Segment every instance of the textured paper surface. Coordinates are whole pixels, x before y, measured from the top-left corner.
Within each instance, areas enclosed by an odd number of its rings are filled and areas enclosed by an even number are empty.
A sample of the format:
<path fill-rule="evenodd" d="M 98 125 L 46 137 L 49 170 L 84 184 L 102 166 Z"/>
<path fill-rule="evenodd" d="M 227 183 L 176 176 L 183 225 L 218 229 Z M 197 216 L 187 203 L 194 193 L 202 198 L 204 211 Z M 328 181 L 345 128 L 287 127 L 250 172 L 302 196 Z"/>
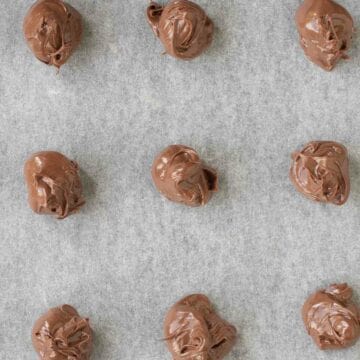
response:
<path fill-rule="evenodd" d="M 59 73 L 36 60 L 23 42 L 22 21 L 31 0 L 1 0 L 0 5 L 0 122 L 0 202 L 2 210 L 0 220 L 0 360 L 36 360 L 29 336 L 33 323 L 48 307 L 69 303 L 90 319 L 95 333 L 94 360 L 154 360 L 171 359 L 162 340 L 162 322 L 167 309 L 182 296 L 195 292 L 206 292 L 223 316 L 238 328 L 239 340 L 228 360 L 306 359 L 354 360 L 359 358 L 360 344 L 341 352 L 319 352 L 305 332 L 300 316 L 300 309 L 306 297 L 317 288 L 332 282 L 347 281 L 360 299 L 360 123 L 359 119 L 360 43 L 355 39 L 350 62 L 343 62 L 330 74 L 306 61 L 299 45 L 293 18 L 299 0 L 274 1 L 199 1 L 216 24 L 215 42 L 206 54 L 192 62 L 182 62 L 161 54 L 163 49 L 152 33 L 144 17 L 147 1 L 75 0 L 70 1 L 84 17 L 85 35 L 82 45 Z M 87 204 L 79 214 L 62 221 L 33 214 L 27 205 L 22 170 L 25 160 L 33 151 L 55 149 L 77 161 L 81 167 Z M 332 139 L 346 144 L 350 154 L 352 191 L 348 202 L 344 207 L 327 206 L 311 202 L 296 192 L 288 179 L 290 153 L 311 139 Z M 193 146 L 208 164 L 219 170 L 220 190 L 206 207 L 193 209 L 174 204 L 162 198 L 153 187 L 149 171 L 154 155 L 172 142 Z M 360 24 L 360 9 L 356 0 L 342 0 L 356 21 Z"/>

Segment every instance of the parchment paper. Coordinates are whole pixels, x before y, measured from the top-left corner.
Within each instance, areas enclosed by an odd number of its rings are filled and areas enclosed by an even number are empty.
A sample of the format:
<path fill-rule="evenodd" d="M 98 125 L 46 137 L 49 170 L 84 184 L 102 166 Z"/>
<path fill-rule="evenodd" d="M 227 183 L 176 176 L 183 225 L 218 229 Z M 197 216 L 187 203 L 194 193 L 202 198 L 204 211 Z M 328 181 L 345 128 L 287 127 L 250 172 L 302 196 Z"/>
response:
<path fill-rule="evenodd" d="M 146 0 L 70 0 L 83 16 L 85 25 L 84 42 L 59 73 L 36 60 L 22 38 L 22 20 L 32 0 L 1 0 L 0 5 L 0 205 L 0 360 L 36 360 L 29 335 L 34 321 L 50 307 L 69 302 L 84 316 L 89 316 L 95 335 L 93 360 L 160 360 L 171 358 L 162 339 L 163 319 L 168 308 L 181 297 L 189 293 L 202 292 L 209 296 L 222 316 L 239 328 L 239 341 L 227 360 L 352 360 L 359 359 L 360 343 L 346 351 L 320 352 L 305 332 L 300 315 L 301 305 L 311 292 L 330 283 L 348 281 L 359 299 L 360 292 L 360 210 L 360 121 L 359 117 L 360 49 L 359 38 L 355 39 L 350 62 L 343 62 L 330 74 L 308 62 L 299 46 L 293 16 L 300 2 L 296 0 L 197 1 L 216 23 L 214 44 L 202 57 L 190 62 L 182 62 L 161 54 L 163 49 L 145 20 Z M 32 213 L 28 205 L 22 170 L 25 159 L 33 152 L 47 149 L 60 151 L 80 164 L 87 202 L 80 213 L 62 221 Z M 291 152 L 313 139 L 327 139 L 342 142 L 350 151 L 352 196 L 343 208 L 313 203 L 296 192 L 288 178 Z M 220 177 L 220 190 L 206 207 L 193 209 L 172 203 L 161 197 L 153 187 L 150 170 L 153 159 L 160 150 L 172 143 L 180 143 L 194 147 L 207 164 L 217 169 Z M 360 8 L 356 0 L 341 0 L 359 24 Z"/>

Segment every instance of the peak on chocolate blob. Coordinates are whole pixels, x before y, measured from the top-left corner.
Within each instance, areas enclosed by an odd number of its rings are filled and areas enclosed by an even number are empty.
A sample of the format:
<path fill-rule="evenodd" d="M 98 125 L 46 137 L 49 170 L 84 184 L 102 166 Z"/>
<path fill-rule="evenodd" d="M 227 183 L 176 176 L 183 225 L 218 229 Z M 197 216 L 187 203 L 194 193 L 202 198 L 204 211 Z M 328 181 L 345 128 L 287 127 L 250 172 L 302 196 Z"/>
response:
<path fill-rule="evenodd" d="M 305 326 L 309 334 L 313 339 L 319 348 L 323 350 L 329 349 L 344 348 L 351 346 L 360 338 L 360 315 L 359 308 L 351 301 L 352 293 L 352 289 L 346 284 L 334 284 L 323 290 L 318 291 L 309 297 L 305 303 L 302 310 L 302 315 Z"/>
<path fill-rule="evenodd" d="M 292 157 L 293 161 L 290 171 L 290 178 L 297 190 L 309 198 L 313 200 L 341 205 L 347 201 L 350 192 L 349 165 L 348 154 L 346 148 L 342 145 L 338 143 L 330 141 L 314 141 L 307 144 L 301 151 L 293 153 Z"/>
<path fill-rule="evenodd" d="M 181 145 L 171 145 L 161 152 L 154 161 L 152 168 L 152 175 L 154 183 L 160 193 L 161 193 L 170 200 L 192 206 L 198 206 L 205 205 L 209 200 L 212 192 L 217 191 L 217 176 L 216 171 L 203 165 L 203 164 L 195 150 L 189 147 Z"/>
<path fill-rule="evenodd" d="M 89 320 L 81 317 L 75 309 L 69 305 L 62 305 L 51 309 L 37 320 L 32 331 L 32 339 L 33 345 L 42 360 L 89 360 L 92 348 L 93 339 L 92 330 L 89 324 Z"/>
<path fill-rule="evenodd" d="M 346 9 L 332 0 L 306 0 L 298 9 L 296 13 L 296 21 L 297 27 L 300 37 L 300 41 L 305 53 L 310 60 L 327 71 L 331 71 L 340 59 L 348 59 L 346 52 L 350 47 L 354 29 L 353 19 Z"/>
<path fill-rule="evenodd" d="M 82 193 L 82 187 L 80 178 L 78 165 L 60 153 L 52 151 L 44 151 L 33 154 L 26 162 L 24 168 L 24 173 L 28 191 L 28 198 L 29 204 L 33 211 L 40 214 L 47 214 L 56 215 L 59 219 L 63 219 L 80 208 L 85 203 Z"/>
<path fill-rule="evenodd" d="M 166 316 L 164 324 L 164 333 L 168 348 L 171 353 L 174 360 L 193 360 L 197 359 L 202 360 L 221 360 L 228 354 L 234 345 L 236 340 L 236 328 L 216 314 L 208 298 L 204 295 L 199 294 L 195 294 L 186 297 L 174 304 L 169 311 Z"/>
<path fill-rule="evenodd" d="M 26 40 L 30 48 L 39 60 L 49 65 L 53 65 L 59 68 L 67 61 L 70 56 L 80 43 L 82 35 L 82 22 L 81 15 L 72 7 L 66 3 L 60 0 L 38 0 L 30 9 L 25 18 L 23 27 Z"/>
<path fill-rule="evenodd" d="M 160 39 L 164 46 L 167 53 L 174 57 L 182 59 L 191 59 L 197 57 L 208 48 L 212 41 L 214 28 L 213 23 L 207 16 L 201 7 L 191 1 L 185 0 L 170 1 L 166 6 L 161 6 L 155 2 L 151 2 L 147 10 L 147 14 L 148 20 L 154 32 Z"/>

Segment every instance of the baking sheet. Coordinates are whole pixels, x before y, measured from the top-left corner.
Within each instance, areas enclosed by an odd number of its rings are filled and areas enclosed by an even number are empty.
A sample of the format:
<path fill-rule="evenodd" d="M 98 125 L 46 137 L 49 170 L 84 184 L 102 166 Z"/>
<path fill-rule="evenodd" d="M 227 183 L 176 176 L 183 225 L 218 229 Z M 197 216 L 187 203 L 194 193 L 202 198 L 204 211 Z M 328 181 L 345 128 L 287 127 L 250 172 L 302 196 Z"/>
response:
<path fill-rule="evenodd" d="M 331 73 L 324 72 L 306 60 L 299 45 L 293 15 L 300 2 L 295 0 L 270 1 L 198 1 L 216 24 L 215 42 L 205 55 L 191 62 L 183 62 L 161 55 L 163 49 L 147 25 L 144 15 L 147 4 L 146 0 L 116 1 L 70 0 L 84 17 L 85 35 L 81 46 L 59 73 L 35 60 L 22 39 L 22 20 L 32 0 L 1 0 L 0 5 L 0 122 L 0 201 L 2 210 L 0 221 L 0 359 L 37 359 L 31 344 L 30 333 L 34 320 L 49 307 L 69 302 L 90 319 L 95 333 L 94 360 L 157 360 L 171 358 L 162 340 L 162 322 L 167 309 L 182 296 L 195 292 L 206 292 L 223 316 L 238 328 L 239 340 L 228 360 L 303 359 L 351 360 L 359 357 L 360 343 L 347 351 L 320 353 L 305 332 L 300 316 L 301 304 L 312 291 L 331 282 L 346 281 L 352 285 L 359 301 L 360 289 L 359 233 L 360 229 L 360 124 L 359 117 L 360 47 L 359 38 L 355 39 L 350 62 L 343 62 Z M 32 152 L 45 149 L 58 150 L 77 161 L 81 167 L 87 202 L 80 213 L 62 221 L 33 214 L 27 205 L 22 169 L 25 160 Z M 327 206 L 311 202 L 297 194 L 287 178 L 291 152 L 313 139 L 330 139 L 344 143 L 350 152 L 352 192 L 348 203 L 344 207 Z M 162 198 L 153 187 L 149 169 L 156 153 L 173 142 L 193 146 L 205 161 L 219 171 L 220 190 L 206 207 L 193 209 L 174 204 Z M 360 9 L 355 0 L 341 0 L 359 25 Z"/>

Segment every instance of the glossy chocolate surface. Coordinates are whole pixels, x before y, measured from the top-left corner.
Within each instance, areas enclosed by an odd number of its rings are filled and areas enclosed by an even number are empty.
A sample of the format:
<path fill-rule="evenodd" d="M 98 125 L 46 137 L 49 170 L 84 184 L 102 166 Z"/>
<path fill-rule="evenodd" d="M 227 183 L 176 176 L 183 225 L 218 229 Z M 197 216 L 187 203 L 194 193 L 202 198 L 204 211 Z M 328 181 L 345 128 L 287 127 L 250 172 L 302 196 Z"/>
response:
<path fill-rule="evenodd" d="M 354 26 L 352 18 L 348 11 L 342 6 L 331 0 L 305 0 L 296 13 L 296 22 L 301 44 L 307 57 L 313 62 L 324 69 L 329 71 L 333 69 L 337 62 L 341 59 L 348 59 L 346 52 L 350 47 L 352 38 L 354 31 Z"/>
<path fill-rule="evenodd" d="M 229 353 L 236 341 L 236 331 L 235 327 L 231 325 L 216 314 L 209 300 L 205 295 L 199 294 L 194 294 L 184 298 L 171 307 L 165 318 L 164 329 L 165 340 L 174 360 L 218 360 L 222 359 Z"/>
<path fill-rule="evenodd" d="M 204 205 L 209 201 L 212 192 L 217 191 L 217 175 L 215 170 L 207 167 L 203 164 L 195 150 L 189 147 L 182 145 L 171 145 L 161 152 L 154 161 L 152 168 L 152 177 L 155 185 L 159 191 L 161 193 L 170 200 L 192 206 L 199 206 Z"/>
<path fill-rule="evenodd" d="M 312 141 L 305 146 L 301 151 L 293 153 L 292 157 L 293 161 L 290 171 L 290 178 L 297 190 L 312 200 L 338 205 L 342 205 L 347 201 L 350 191 L 349 168 L 348 152 L 344 146 L 338 143 L 330 141 Z"/>
<path fill-rule="evenodd" d="M 39 355 L 41 360 L 89 360 L 92 348 L 93 338 L 92 331 L 90 327 L 88 319 L 80 317 L 77 311 L 69 305 L 62 305 L 51 309 L 37 320 L 32 331 L 32 341 L 35 349 Z"/>
<path fill-rule="evenodd" d="M 57 216 L 61 220 L 76 211 L 83 205 L 85 201 L 82 194 L 82 187 L 77 163 L 68 159 L 68 158 L 60 153 L 52 151 L 44 151 L 33 154 L 26 162 L 24 168 L 24 174 L 28 190 L 28 198 L 29 204 L 33 211 L 39 214 L 48 214 Z"/>
<path fill-rule="evenodd" d="M 319 348 L 323 350 L 330 349 L 346 348 L 354 344 L 358 339 L 360 335 L 360 315 L 359 308 L 351 301 L 352 293 L 352 289 L 346 284 L 334 284 L 323 290 L 318 291 L 309 297 L 303 306 L 302 313 L 303 320 L 307 331 Z"/>
<path fill-rule="evenodd" d="M 166 53 L 174 57 L 182 59 L 192 59 L 198 56 L 206 50 L 210 45 L 212 41 L 214 28 L 213 23 L 207 16 L 203 9 L 192 1 L 185 0 L 170 1 L 166 6 L 161 6 L 155 2 L 151 2 L 147 10 L 147 15 L 148 21 L 156 36 L 158 36 L 165 48 Z"/>
<path fill-rule="evenodd" d="M 49 65 L 53 65 L 59 68 L 65 63 L 73 52 L 78 46 L 82 37 L 82 22 L 81 15 L 72 7 L 68 4 L 60 0 L 38 0 L 30 9 L 25 18 L 23 28 L 26 41 L 36 57 L 41 61 Z"/>

